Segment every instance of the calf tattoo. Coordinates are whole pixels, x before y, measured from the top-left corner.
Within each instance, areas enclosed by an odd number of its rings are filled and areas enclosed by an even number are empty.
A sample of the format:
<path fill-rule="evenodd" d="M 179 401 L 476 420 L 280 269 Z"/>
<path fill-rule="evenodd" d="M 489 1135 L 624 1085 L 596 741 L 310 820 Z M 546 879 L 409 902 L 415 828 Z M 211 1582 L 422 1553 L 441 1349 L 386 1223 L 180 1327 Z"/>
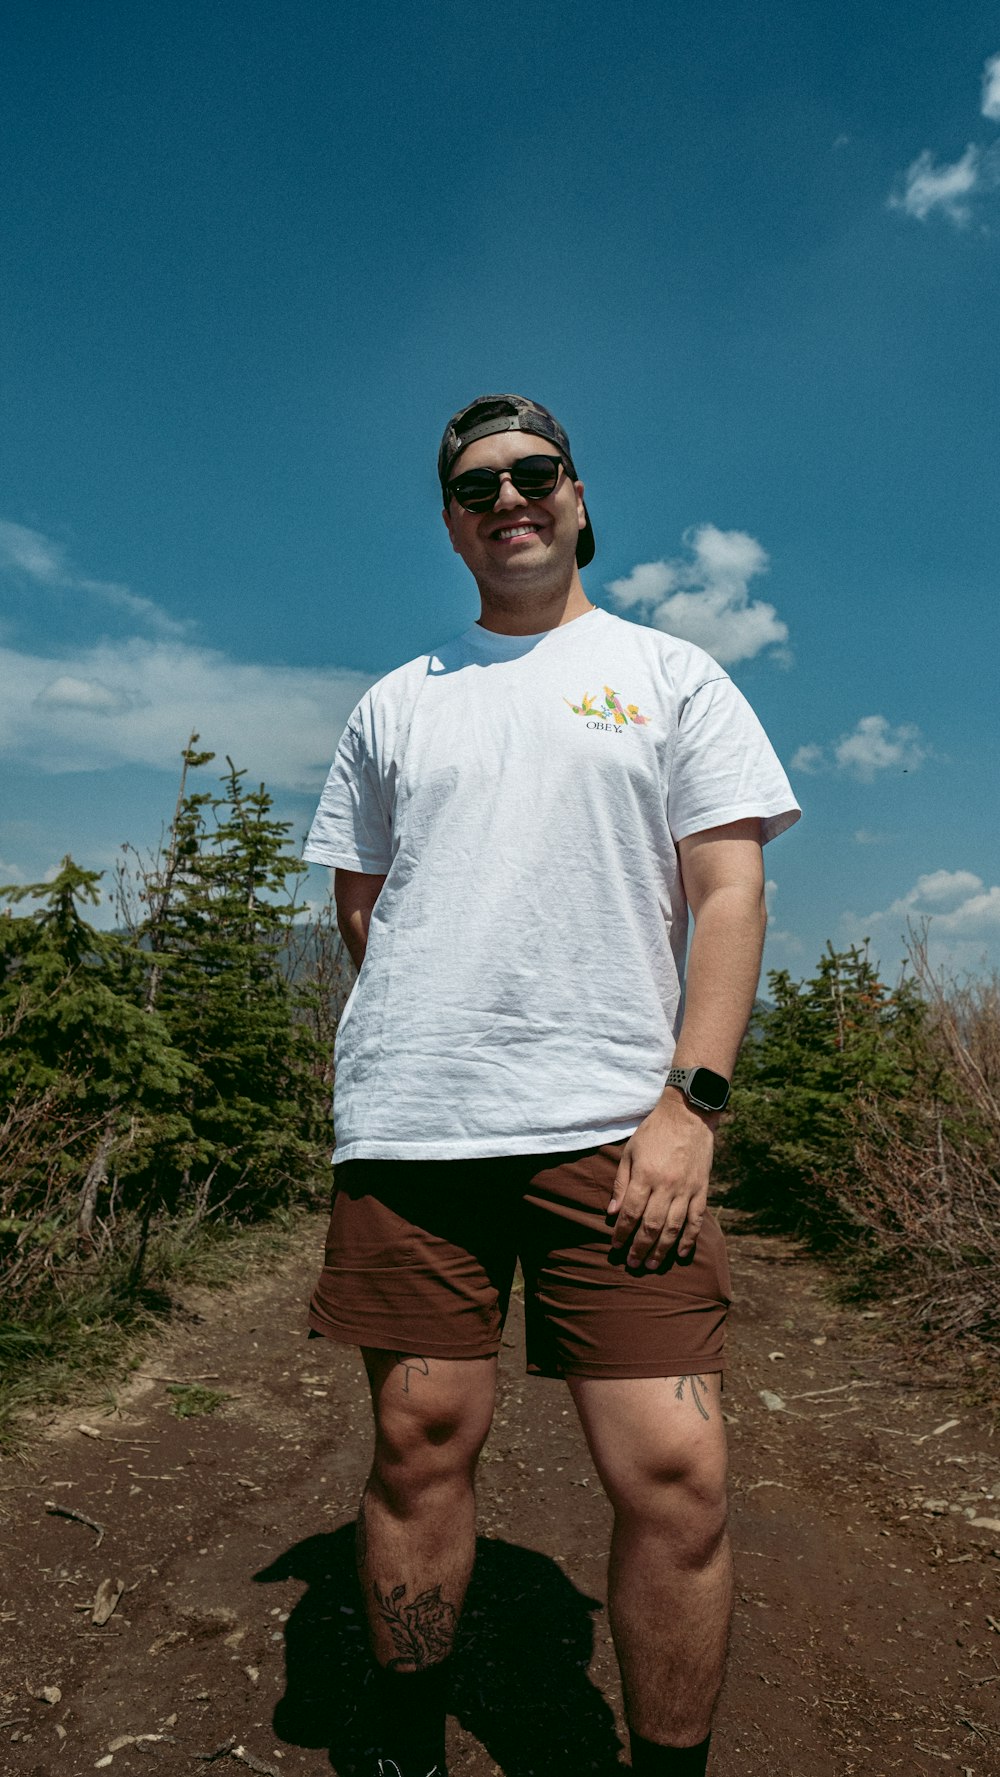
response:
<path fill-rule="evenodd" d="M 411 1371 L 424 1376 L 429 1376 L 429 1366 L 425 1357 L 396 1352 L 397 1367 L 402 1367 L 404 1371 L 403 1392 L 409 1393 L 410 1375 Z"/>
<path fill-rule="evenodd" d="M 438 1662 L 451 1652 L 457 1621 L 457 1612 L 454 1606 L 441 1598 L 441 1585 L 425 1589 L 411 1603 L 404 1603 L 407 1586 L 402 1583 L 383 1595 L 376 1581 L 372 1589 L 379 1615 L 388 1626 L 397 1653 L 387 1664 L 393 1669 L 412 1665 L 420 1669 Z"/>
<path fill-rule="evenodd" d="M 684 1399 L 685 1384 L 690 1383 L 691 1387 L 691 1396 L 702 1418 L 708 1420 L 710 1415 L 702 1397 L 708 1398 L 709 1392 L 707 1383 L 701 1375 L 683 1375 L 676 1379 L 675 1398 L 679 1401 Z"/>

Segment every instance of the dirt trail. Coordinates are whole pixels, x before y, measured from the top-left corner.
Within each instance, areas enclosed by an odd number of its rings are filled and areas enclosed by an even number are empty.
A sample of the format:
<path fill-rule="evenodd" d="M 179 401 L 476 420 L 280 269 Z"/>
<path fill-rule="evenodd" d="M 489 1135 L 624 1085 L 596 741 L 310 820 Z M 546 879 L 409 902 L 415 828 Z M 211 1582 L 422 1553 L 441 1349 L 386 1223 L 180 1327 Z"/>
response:
<path fill-rule="evenodd" d="M 352 1566 L 353 1516 L 369 1453 L 367 1396 L 355 1354 L 303 1336 L 303 1307 L 323 1233 L 317 1217 L 281 1266 L 236 1292 L 196 1298 L 113 1405 L 92 1406 L 52 1424 L 26 1461 L 6 1460 L 0 1479 L 5 1551 L 0 1658 L 0 1769 L 7 1774 L 195 1772 L 228 1745 L 219 1769 L 295 1774 L 363 1771 L 368 1729 L 364 1642 Z M 725 1406 L 732 1436 L 733 1512 L 739 1595 L 730 1672 L 716 1732 L 715 1777 L 919 1773 L 980 1777 L 1000 1771 L 1000 1598 L 1000 1439 L 943 1384 L 912 1387 L 900 1354 L 879 1338 L 877 1321 L 826 1303 L 821 1272 L 789 1243 L 750 1235 L 726 1212 L 738 1297 Z M 520 1307 L 508 1325 L 498 1414 L 480 1473 L 480 1549 L 459 1652 L 450 1762 L 455 1777 L 612 1772 L 621 1753 L 617 1680 L 603 1602 L 609 1515 L 562 1385 L 522 1377 Z M 203 1378 L 232 1397 L 213 1417 L 175 1419 L 162 1379 Z M 94 1626 L 89 1608 L 101 1581 L 126 1588 L 105 1626 Z M 102 1539 L 84 1523 L 46 1511 L 46 1501 L 105 1526 Z"/>

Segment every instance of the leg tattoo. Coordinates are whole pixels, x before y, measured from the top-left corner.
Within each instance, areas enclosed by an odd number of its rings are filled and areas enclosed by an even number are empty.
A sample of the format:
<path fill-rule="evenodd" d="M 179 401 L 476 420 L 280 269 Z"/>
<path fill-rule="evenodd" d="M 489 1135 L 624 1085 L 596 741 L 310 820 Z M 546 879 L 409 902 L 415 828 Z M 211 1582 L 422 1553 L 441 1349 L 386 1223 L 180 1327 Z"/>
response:
<path fill-rule="evenodd" d="M 409 1354 L 395 1353 L 397 1365 L 402 1367 L 404 1371 L 403 1392 L 409 1394 L 410 1370 L 425 1376 L 429 1376 L 429 1366 L 426 1358 Z"/>
<path fill-rule="evenodd" d="M 708 1399 L 708 1387 L 703 1377 L 699 1375 L 683 1375 L 678 1378 L 674 1392 L 677 1400 L 683 1400 L 685 1384 L 691 1383 L 691 1396 L 701 1417 L 706 1421 L 711 1417 L 699 1391 Z"/>
<path fill-rule="evenodd" d="M 445 1658 L 451 1651 L 457 1620 L 457 1611 L 453 1605 L 442 1599 L 440 1585 L 426 1589 L 409 1604 L 403 1602 L 408 1587 L 402 1583 L 383 1595 L 375 1581 L 372 1590 L 379 1616 L 388 1626 L 397 1654 L 387 1663 L 391 1669 L 412 1665 L 421 1669 Z"/>

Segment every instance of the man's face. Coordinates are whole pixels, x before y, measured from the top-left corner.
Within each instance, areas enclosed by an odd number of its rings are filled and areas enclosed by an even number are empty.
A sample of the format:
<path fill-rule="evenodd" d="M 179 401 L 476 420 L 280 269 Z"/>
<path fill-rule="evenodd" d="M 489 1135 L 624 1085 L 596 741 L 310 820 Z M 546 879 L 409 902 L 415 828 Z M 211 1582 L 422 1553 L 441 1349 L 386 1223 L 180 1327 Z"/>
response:
<path fill-rule="evenodd" d="M 529 583 L 540 570 L 548 577 L 553 571 L 564 572 L 574 565 L 578 536 L 585 523 L 582 482 L 574 482 L 563 469 L 552 493 L 539 500 L 526 500 L 508 479 L 503 479 L 493 512 L 469 513 L 453 498 L 443 514 L 453 547 L 479 582 Z M 523 457 L 535 454 L 558 455 L 553 441 L 521 430 L 487 436 L 465 447 L 450 468 L 449 479 L 470 469 L 486 467 L 502 472 Z"/>

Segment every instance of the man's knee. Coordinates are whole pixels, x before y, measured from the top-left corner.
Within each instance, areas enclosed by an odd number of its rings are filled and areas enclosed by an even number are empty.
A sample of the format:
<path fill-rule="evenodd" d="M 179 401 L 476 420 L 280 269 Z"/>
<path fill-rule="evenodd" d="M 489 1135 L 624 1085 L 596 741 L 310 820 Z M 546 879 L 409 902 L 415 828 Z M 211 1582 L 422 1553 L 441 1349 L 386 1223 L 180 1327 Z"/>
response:
<path fill-rule="evenodd" d="M 700 1568 L 710 1563 L 725 1545 L 728 1513 L 725 1462 L 705 1451 L 685 1462 L 672 1454 L 661 1462 L 649 1460 L 642 1464 L 626 1465 L 617 1480 L 606 1487 L 619 1524 L 641 1534 L 653 1534 L 662 1544 L 663 1553 L 679 1568 Z"/>
<path fill-rule="evenodd" d="M 490 1427 L 493 1409 L 495 1364 L 483 1359 L 461 1363 L 386 1352 L 364 1353 L 371 1383 L 376 1435 L 374 1473 L 387 1489 L 396 1486 L 413 1488 L 472 1475 Z"/>

